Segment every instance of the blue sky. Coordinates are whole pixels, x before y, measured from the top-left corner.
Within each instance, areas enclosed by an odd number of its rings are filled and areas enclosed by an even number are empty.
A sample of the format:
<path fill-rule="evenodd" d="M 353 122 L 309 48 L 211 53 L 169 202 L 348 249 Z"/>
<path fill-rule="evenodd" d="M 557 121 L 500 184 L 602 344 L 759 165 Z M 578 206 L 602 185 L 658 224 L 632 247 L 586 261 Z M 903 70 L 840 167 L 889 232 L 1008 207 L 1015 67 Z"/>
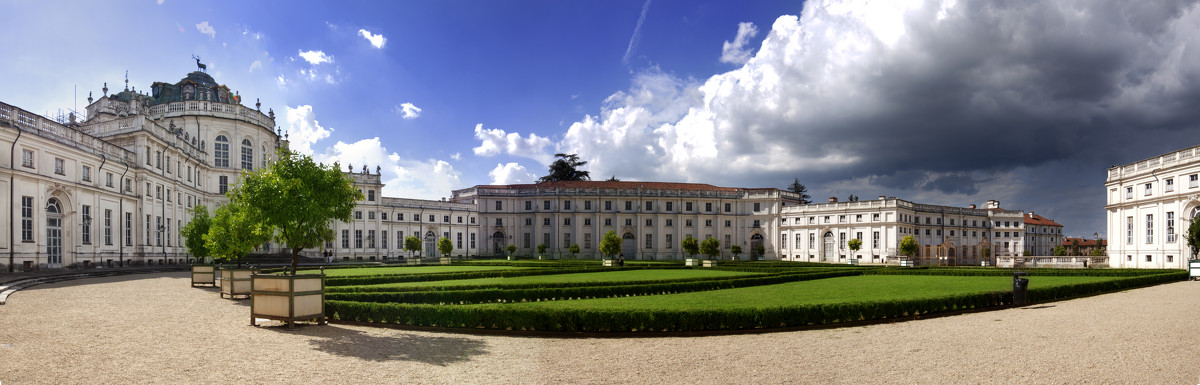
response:
<path fill-rule="evenodd" d="M 595 179 L 679 181 L 746 187 L 782 187 L 798 177 L 816 198 L 889 195 L 920 202 L 961 206 L 998 198 L 1004 207 L 1036 212 L 1065 224 L 1068 235 L 1104 234 L 1104 169 L 1193 145 L 1200 98 L 1200 12 L 1194 2 L 1059 1 L 1006 4 L 944 0 L 914 1 L 430 1 L 314 2 L 310 1 L 196 2 L 150 0 L 103 2 L 6 2 L 0 5 L 0 31 L 5 37 L 0 100 L 42 114 L 80 106 L 106 82 L 111 90 L 121 90 L 128 70 L 130 85 L 142 91 L 155 81 L 176 82 L 196 67 L 191 55 L 200 55 L 217 81 L 274 111 L 294 146 L 323 160 L 382 167 L 388 195 L 437 199 L 455 189 L 480 184 L 533 182 L 556 152 L 578 153 Z"/>

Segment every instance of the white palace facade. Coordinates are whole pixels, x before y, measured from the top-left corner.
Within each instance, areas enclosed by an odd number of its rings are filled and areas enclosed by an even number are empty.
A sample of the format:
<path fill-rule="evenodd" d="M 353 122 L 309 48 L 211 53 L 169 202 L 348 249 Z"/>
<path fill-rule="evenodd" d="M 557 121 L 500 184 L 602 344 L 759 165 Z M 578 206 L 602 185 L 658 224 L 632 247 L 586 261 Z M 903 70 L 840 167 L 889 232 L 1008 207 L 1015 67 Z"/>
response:
<path fill-rule="evenodd" d="M 1185 238 L 1188 228 L 1200 213 L 1200 146 L 1195 146 L 1124 165 L 1109 168 L 1105 185 L 1107 201 L 1106 209 L 1108 241 L 1107 254 L 1111 267 L 1134 268 L 1185 268 L 1192 254 Z"/>

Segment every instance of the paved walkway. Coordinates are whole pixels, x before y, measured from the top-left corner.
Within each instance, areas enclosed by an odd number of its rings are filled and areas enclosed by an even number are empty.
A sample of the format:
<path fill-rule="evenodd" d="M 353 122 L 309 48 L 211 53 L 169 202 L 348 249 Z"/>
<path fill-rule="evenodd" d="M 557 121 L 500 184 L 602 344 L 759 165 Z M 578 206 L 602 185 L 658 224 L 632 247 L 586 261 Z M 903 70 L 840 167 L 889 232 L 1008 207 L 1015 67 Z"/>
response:
<path fill-rule="evenodd" d="M 0 384 L 44 383 L 445 383 L 846 383 L 997 383 L 1200 384 L 1200 333 L 1195 326 L 1200 318 L 1200 282 L 1183 282 L 1044 305 L 907 322 L 825 330 L 688 338 L 570 339 L 464 335 L 339 325 L 299 327 L 292 332 L 281 326 L 250 327 L 248 301 L 221 300 L 214 289 L 190 288 L 187 272 L 98 278 L 41 285 L 15 293 L 0 310 Z"/>

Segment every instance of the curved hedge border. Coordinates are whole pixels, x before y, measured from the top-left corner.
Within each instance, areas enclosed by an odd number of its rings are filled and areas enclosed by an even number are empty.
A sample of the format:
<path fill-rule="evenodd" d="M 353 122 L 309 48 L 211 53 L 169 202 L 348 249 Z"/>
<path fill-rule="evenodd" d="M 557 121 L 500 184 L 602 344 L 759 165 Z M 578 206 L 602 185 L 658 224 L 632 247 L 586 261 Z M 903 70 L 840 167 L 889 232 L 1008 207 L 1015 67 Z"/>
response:
<path fill-rule="evenodd" d="M 572 332 L 632 332 L 636 331 L 685 332 L 742 329 L 778 328 L 897 318 L 936 313 L 1011 305 L 1011 292 L 998 291 L 951 296 L 883 302 L 866 302 L 806 305 L 782 307 L 734 309 L 640 310 L 536 308 L 500 306 L 491 307 L 342 301 L 333 299 L 325 301 L 326 311 L 333 319 L 432 327 L 501 329 L 508 330 Z M 1185 270 L 1167 273 L 1141 276 L 1115 280 L 1029 290 L 1030 302 L 1041 302 L 1128 289 L 1188 279 Z"/>
<path fill-rule="evenodd" d="M 325 299 L 361 302 L 395 303 L 450 304 L 458 305 L 503 302 L 530 302 L 548 300 L 566 300 L 666 294 L 739 288 L 855 275 L 859 272 L 828 272 L 822 273 L 776 275 L 763 277 L 730 278 L 692 282 L 656 283 L 549 288 L 545 287 L 522 289 L 491 289 L 405 292 L 343 293 L 327 293 Z"/>
<path fill-rule="evenodd" d="M 374 293 L 407 292 L 494 289 L 516 289 L 580 287 L 595 286 L 615 286 L 666 283 L 693 282 L 755 277 L 754 275 L 745 275 L 741 276 L 722 276 L 681 278 L 654 280 L 610 281 L 549 282 L 542 282 L 507 284 L 462 284 L 442 286 L 377 287 L 373 286 L 347 286 L 327 287 L 326 293 Z"/>
<path fill-rule="evenodd" d="M 1031 276 L 1089 276 L 1112 277 L 1136 277 L 1181 272 L 1177 269 L 1067 269 L 1045 268 L 1017 269 L 973 268 L 941 268 L 919 267 L 914 268 L 881 267 L 863 270 L 863 275 L 919 275 L 942 276 L 1012 276 L 1013 272 L 1024 272 Z"/>
<path fill-rule="evenodd" d="M 490 270 L 455 272 L 427 273 L 413 273 L 361 276 L 333 277 L 326 277 L 326 286 L 350 286 L 395 283 L 486 278 L 495 278 L 529 276 L 564 274 L 628 270 L 666 269 L 680 269 L 684 267 L 662 266 L 664 267 L 636 267 L 610 268 L 598 267 L 582 268 L 578 267 L 538 268 L 515 270 Z"/>

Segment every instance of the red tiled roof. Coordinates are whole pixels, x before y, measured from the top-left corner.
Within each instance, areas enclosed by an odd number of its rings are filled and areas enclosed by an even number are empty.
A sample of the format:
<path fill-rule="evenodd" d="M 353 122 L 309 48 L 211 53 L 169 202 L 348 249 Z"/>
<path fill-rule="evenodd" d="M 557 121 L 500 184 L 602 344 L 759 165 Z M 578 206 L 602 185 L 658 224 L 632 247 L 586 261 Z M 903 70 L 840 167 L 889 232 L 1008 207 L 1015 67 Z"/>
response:
<path fill-rule="evenodd" d="M 1063 226 L 1050 219 L 1031 213 L 1027 213 L 1025 216 L 1024 223 L 1027 225 L 1037 225 L 1046 226 L 1063 227 Z"/>
<path fill-rule="evenodd" d="M 558 188 L 597 189 L 649 189 L 682 190 L 725 191 L 732 192 L 743 190 L 777 190 L 773 188 L 755 188 L 751 189 L 713 186 L 709 184 L 689 183 L 662 182 L 626 181 L 613 182 L 609 181 L 554 181 L 532 184 L 494 185 L 480 185 L 474 187 L 483 188 L 532 189 L 546 190 Z"/>
<path fill-rule="evenodd" d="M 1081 247 L 1095 247 L 1096 239 L 1070 238 L 1064 238 L 1062 244 L 1064 246 L 1068 247 L 1072 246 L 1074 241 L 1078 241 L 1078 245 Z M 1101 246 L 1106 247 L 1107 245 L 1107 240 L 1101 240 Z"/>

